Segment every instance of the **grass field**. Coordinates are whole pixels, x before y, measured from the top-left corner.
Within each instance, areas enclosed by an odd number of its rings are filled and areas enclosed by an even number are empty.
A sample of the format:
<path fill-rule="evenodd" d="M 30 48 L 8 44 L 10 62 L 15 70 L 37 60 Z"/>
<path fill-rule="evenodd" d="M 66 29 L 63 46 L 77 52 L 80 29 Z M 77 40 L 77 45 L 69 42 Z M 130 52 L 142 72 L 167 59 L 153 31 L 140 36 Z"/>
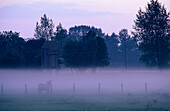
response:
<path fill-rule="evenodd" d="M 29 70 L 0 70 L 0 111 L 170 111 L 170 85 L 169 81 L 170 75 L 169 71 L 142 70 L 131 70 L 127 71 L 115 70 L 97 70 L 95 73 L 87 70 L 87 71 L 82 73 L 68 70 L 57 71 Z M 41 83 L 45 83 L 50 80 L 52 80 L 53 94 L 49 95 L 45 92 L 40 95 L 37 94 L 37 86 Z M 73 83 L 75 83 L 75 93 L 73 89 Z M 27 89 L 27 95 L 25 95 L 25 89 Z M 121 84 L 123 84 L 123 88 L 121 90 Z M 27 88 L 25 88 L 25 84 L 27 84 Z M 100 88 L 98 87 L 100 82 Z M 147 96 L 144 94 L 147 93 Z M 147 85 L 144 84 L 147 83 Z"/>
<path fill-rule="evenodd" d="M 70 95 L 66 94 L 46 95 L 47 94 L 39 95 L 1 95 L 0 98 L 0 111 L 170 111 L 170 95 L 166 93 L 163 94 L 160 93 L 156 94 L 151 94 L 146 97 L 143 95 L 123 94 L 125 95 L 107 94 L 84 94 Z"/>

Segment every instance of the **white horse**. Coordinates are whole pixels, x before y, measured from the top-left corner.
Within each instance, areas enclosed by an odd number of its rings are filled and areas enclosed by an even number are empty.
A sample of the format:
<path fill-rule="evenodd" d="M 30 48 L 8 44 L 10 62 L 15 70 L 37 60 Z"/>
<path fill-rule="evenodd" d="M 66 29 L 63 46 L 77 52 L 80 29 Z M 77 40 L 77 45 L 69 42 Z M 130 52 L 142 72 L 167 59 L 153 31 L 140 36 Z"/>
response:
<path fill-rule="evenodd" d="M 40 83 L 38 86 L 38 94 L 41 94 L 43 92 L 41 91 L 46 91 L 48 95 L 49 93 L 52 94 L 52 80 L 49 80 L 46 84 Z"/>

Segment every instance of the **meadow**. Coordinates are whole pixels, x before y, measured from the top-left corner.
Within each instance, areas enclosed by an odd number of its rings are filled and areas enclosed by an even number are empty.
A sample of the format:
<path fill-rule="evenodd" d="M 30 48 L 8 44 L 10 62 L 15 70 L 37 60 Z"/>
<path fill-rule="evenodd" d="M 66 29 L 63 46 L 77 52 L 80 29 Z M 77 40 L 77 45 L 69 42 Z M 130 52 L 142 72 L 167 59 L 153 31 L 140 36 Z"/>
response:
<path fill-rule="evenodd" d="M 170 111 L 170 96 L 169 71 L 139 70 L 128 71 L 112 70 L 98 70 L 94 72 L 90 71 L 83 72 L 79 71 L 70 71 L 66 70 L 62 71 L 23 70 L 0 70 L 0 81 L 1 85 L 0 102 L 0 111 Z M 40 94 L 37 93 L 37 85 L 40 83 L 44 83 L 48 81 L 48 80 L 52 80 L 53 89 L 53 93 L 49 94 L 45 91 Z M 26 91 L 25 88 L 25 84 L 27 84 Z M 3 83 L 3 88 L 1 87 Z"/>
<path fill-rule="evenodd" d="M 169 111 L 170 109 L 170 104 L 169 106 L 170 100 L 170 95 L 165 93 L 166 94 L 159 94 L 149 95 L 146 97 L 142 95 L 137 95 L 129 94 L 125 95 L 107 94 L 90 94 L 81 95 L 83 94 L 75 95 L 60 94 L 56 95 L 8 95 L 0 96 L 0 111 Z"/>

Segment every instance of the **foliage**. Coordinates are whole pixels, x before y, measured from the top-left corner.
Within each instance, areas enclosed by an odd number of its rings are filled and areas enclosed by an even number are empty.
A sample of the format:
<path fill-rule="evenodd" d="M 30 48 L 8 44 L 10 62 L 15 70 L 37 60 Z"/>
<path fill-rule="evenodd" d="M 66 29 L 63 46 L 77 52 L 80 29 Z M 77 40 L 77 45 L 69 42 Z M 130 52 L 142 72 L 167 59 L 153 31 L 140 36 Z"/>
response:
<path fill-rule="evenodd" d="M 54 34 L 54 38 L 53 38 L 57 45 L 58 50 L 57 54 L 58 52 L 58 57 L 61 58 L 62 56 L 63 48 L 67 38 L 67 30 L 63 28 L 61 23 L 59 23 L 59 24 L 56 28 L 56 32 Z"/>
<path fill-rule="evenodd" d="M 24 47 L 25 42 L 23 38 L 19 37 L 19 33 L 10 31 L 9 32 L 5 31 L 1 33 L 0 34 L 0 66 L 3 67 L 16 67 L 22 64 L 23 62 L 24 64 L 24 59 L 22 54 L 23 50 L 23 45 Z"/>
<path fill-rule="evenodd" d="M 133 40 L 128 33 L 128 30 L 126 29 L 122 29 L 119 33 L 119 35 L 117 35 L 113 32 L 111 36 L 107 35 L 104 37 L 107 47 L 110 60 L 110 67 L 124 67 L 125 63 L 125 44 L 126 46 L 126 57 L 127 67 L 138 67 L 140 66 L 139 59 L 140 53 L 137 48 L 137 44 L 135 40 L 134 42 L 134 38 Z"/>
<path fill-rule="evenodd" d="M 141 61 L 147 65 L 152 67 L 156 66 L 160 68 L 167 67 L 170 59 L 169 39 L 170 37 L 170 24 L 168 23 L 170 19 L 169 18 L 169 14 L 166 10 L 164 6 L 163 4 L 163 6 L 156 0 L 151 0 L 150 3 L 147 4 L 146 9 L 145 11 L 139 10 L 137 16 L 136 14 L 137 19 L 135 21 L 135 27 L 134 25 L 135 32 L 133 32 L 134 37 L 137 41 L 139 44 L 139 50 L 141 50 L 143 54 L 142 55 L 140 58 L 140 62 Z"/>
<path fill-rule="evenodd" d="M 139 61 L 140 53 L 138 50 L 137 46 L 137 42 L 133 39 L 135 38 L 130 37 L 129 33 L 128 35 L 128 31 L 127 29 L 123 29 L 119 32 L 119 36 L 118 37 L 120 41 L 120 44 L 119 49 L 121 58 L 120 62 L 121 61 L 123 66 L 128 67 L 135 66 L 140 63 L 137 62 Z"/>
<path fill-rule="evenodd" d="M 107 35 L 106 35 L 104 39 L 105 39 L 105 42 L 108 50 L 108 54 L 110 59 L 110 65 L 115 67 L 119 67 L 118 66 L 120 63 L 121 58 L 120 57 L 119 46 L 118 46 L 120 42 L 119 43 L 118 37 L 119 36 L 114 33 L 113 32 L 111 36 Z"/>
<path fill-rule="evenodd" d="M 40 67 L 41 65 L 41 47 L 44 42 L 45 42 L 45 39 L 31 39 L 27 41 L 26 42 L 23 38 L 19 37 L 19 33 L 10 31 L 9 32 L 5 31 L 5 32 L 0 33 L 0 67 L 9 67 L 13 68 L 18 67 Z"/>
<path fill-rule="evenodd" d="M 41 16 L 40 23 L 40 25 L 38 22 L 36 23 L 35 34 L 34 33 L 35 38 L 40 39 L 41 38 L 45 38 L 43 39 L 49 40 L 53 37 L 53 33 L 54 25 L 52 19 L 49 19 L 45 13 L 42 18 Z"/>
<path fill-rule="evenodd" d="M 45 41 L 45 39 L 41 38 L 39 39 L 31 39 L 26 42 L 24 46 L 24 53 L 23 51 L 24 55 L 24 56 L 26 60 L 26 66 L 29 67 L 41 67 L 41 48 L 43 44 Z"/>
<path fill-rule="evenodd" d="M 109 60 L 107 52 L 107 48 L 104 39 L 98 36 L 96 36 L 96 33 L 92 31 L 89 31 L 86 36 L 85 35 L 81 41 L 77 41 L 69 40 L 66 44 L 64 48 L 63 55 L 65 62 L 66 66 L 73 67 L 73 68 L 78 67 L 94 67 L 92 68 L 99 67 L 103 67 L 108 65 L 109 64 Z"/>
<path fill-rule="evenodd" d="M 82 57 L 84 50 L 84 49 L 82 41 L 78 42 L 78 41 L 69 40 L 64 47 L 63 54 L 64 62 L 65 60 L 65 65 L 68 67 L 74 68 L 79 67 L 79 68 L 84 66 L 82 65 L 86 63 L 83 62 L 85 62 L 83 58 L 85 57 L 83 55 Z"/>
<path fill-rule="evenodd" d="M 109 59 L 108 54 L 107 47 L 103 38 L 99 37 L 96 38 L 97 43 L 97 47 L 96 58 L 96 64 L 94 65 L 101 67 L 108 66 L 109 64 Z"/>
<path fill-rule="evenodd" d="M 82 37 L 85 36 L 86 36 L 86 35 L 89 31 L 93 31 L 96 32 L 96 35 L 102 37 L 104 36 L 104 34 L 100 28 L 95 28 L 93 25 L 92 27 L 84 25 L 79 25 L 81 26 L 75 26 L 70 28 L 69 31 L 69 38 L 71 38 L 73 40 L 79 40 L 77 41 L 82 40 Z"/>

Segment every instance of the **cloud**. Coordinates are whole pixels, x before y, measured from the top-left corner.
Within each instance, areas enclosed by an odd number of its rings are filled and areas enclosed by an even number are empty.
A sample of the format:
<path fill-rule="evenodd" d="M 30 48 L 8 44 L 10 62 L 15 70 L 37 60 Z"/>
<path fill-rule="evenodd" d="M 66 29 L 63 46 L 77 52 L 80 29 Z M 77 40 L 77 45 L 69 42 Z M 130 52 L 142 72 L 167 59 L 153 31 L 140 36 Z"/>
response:
<path fill-rule="evenodd" d="M 3 0 L 5 1 L 0 1 L 0 31 L 7 30 L 15 30 L 19 32 L 21 32 L 22 37 L 33 37 L 34 30 L 36 22 L 39 21 L 41 16 L 46 13 L 48 17 L 53 19 L 53 20 L 57 25 L 60 21 L 67 29 L 72 26 L 81 24 L 88 25 L 93 25 L 99 27 L 101 27 L 104 31 L 105 32 L 111 34 L 112 32 L 116 32 L 116 33 L 123 28 L 126 28 L 130 30 L 132 29 L 133 21 L 135 19 L 135 15 L 141 6 L 143 10 L 146 4 L 146 0 L 135 1 L 137 0 L 109 0 L 105 1 L 101 0 L 50 0 L 38 0 L 38 2 L 35 2 L 35 0 Z M 2 7 L 2 4 L 7 4 L 7 5 Z M 166 8 L 170 4 L 165 4 Z M 160 0 L 163 1 L 167 1 L 165 0 Z"/>
<path fill-rule="evenodd" d="M 116 30 L 117 31 L 121 28 L 122 24 L 127 27 L 128 23 L 132 23 L 128 21 L 131 18 L 130 15 L 123 14 L 119 13 L 103 12 L 91 12 L 86 10 L 76 9 L 71 9 L 71 7 L 75 7 L 78 5 L 71 3 L 61 3 L 41 2 L 34 2 L 36 3 L 21 5 L 16 5 L 0 8 L 0 22 L 1 26 L 0 27 L 0 31 L 7 30 L 14 30 L 20 32 L 21 32 L 21 36 L 26 37 L 33 37 L 34 30 L 36 22 L 40 20 L 40 18 L 43 14 L 47 14 L 48 17 L 53 19 L 53 20 L 56 24 L 57 25 L 60 21 L 67 29 L 70 27 L 76 25 L 84 24 L 85 25 L 92 25 L 103 28 L 103 30 L 107 33 L 111 33 Z"/>
<path fill-rule="evenodd" d="M 139 7 L 145 7 L 146 3 L 151 1 L 149 0 L 139 0 L 141 1 L 133 0 L 100 0 L 2 0 L 4 1 L 0 1 L 0 7 L 15 5 L 22 5 L 36 3 L 37 1 L 42 2 L 54 3 L 67 4 L 76 4 L 73 6 L 68 7 L 71 9 L 85 10 L 91 12 L 104 12 L 121 13 L 136 13 L 138 11 Z M 159 0 L 163 5 L 164 3 L 167 8 L 170 7 L 170 1 L 168 0 Z"/>
<path fill-rule="evenodd" d="M 26 18 L 38 18 L 44 14 L 45 13 L 49 15 L 51 17 L 56 17 L 60 18 L 65 17 L 80 17 L 95 16 L 99 16 L 104 15 L 102 16 L 109 15 L 118 15 L 118 13 L 104 12 L 90 12 L 85 10 L 77 9 L 72 9 L 69 7 L 76 7 L 76 5 L 74 4 L 68 4 L 56 3 L 40 2 L 35 2 L 37 3 L 22 5 L 23 6 L 19 5 L 9 6 L 1 8 L 0 9 L 0 19 L 7 19 Z"/>

